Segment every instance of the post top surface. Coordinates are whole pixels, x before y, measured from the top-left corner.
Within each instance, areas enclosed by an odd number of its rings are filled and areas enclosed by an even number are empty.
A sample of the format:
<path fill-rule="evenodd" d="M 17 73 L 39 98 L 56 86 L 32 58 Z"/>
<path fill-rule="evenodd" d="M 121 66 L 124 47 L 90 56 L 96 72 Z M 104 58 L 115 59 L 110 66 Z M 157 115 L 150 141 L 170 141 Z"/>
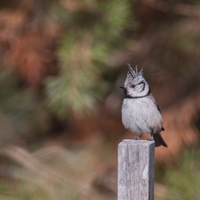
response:
<path fill-rule="evenodd" d="M 144 146 L 142 145 L 147 146 L 154 145 L 155 142 L 154 141 L 144 140 L 139 140 L 129 139 L 125 139 L 123 140 L 118 144 L 120 145 L 124 145 L 122 144 L 127 145 L 129 144 L 130 145 L 140 145 Z"/>

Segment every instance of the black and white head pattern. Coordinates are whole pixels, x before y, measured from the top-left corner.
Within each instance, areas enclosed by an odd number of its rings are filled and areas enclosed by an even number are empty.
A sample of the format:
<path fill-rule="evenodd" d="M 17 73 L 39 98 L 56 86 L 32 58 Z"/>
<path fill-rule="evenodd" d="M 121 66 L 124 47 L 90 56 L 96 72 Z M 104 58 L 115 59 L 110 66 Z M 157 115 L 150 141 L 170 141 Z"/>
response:
<path fill-rule="evenodd" d="M 136 65 L 135 70 L 132 69 L 131 64 L 128 64 L 128 68 L 129 68 L 126 79 L 124 83 L 124 88 L 126 97 L 129 98 L 141 98 L 146 96 L 150 94 L 151 92 L 151 90 L 148 84 L 144 78 L 143 75 L 143 71 L 138 71 L 138 70 Z"/>

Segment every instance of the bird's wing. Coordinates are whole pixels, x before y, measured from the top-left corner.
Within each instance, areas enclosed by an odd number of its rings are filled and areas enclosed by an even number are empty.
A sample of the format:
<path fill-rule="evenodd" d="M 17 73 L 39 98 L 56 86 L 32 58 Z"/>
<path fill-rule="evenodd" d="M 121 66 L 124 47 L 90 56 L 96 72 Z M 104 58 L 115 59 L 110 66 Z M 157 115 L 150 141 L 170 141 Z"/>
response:
<path fill-rule="evenodd" d="M 150 94 L 149 97 L 153 102 L 157 108 L 161 115 L 161 111 L 160 108 L 152 94 Z M 164 131 L 165 129 L 164 130 L 163 126 L 161 130 Z"/>
<path fill-rule="evenodd" d="M 152 94 L 151 93 L 148 97 L 152 100 L 160 113 L 161 113 L 161 112 L 160 108 Z"/>

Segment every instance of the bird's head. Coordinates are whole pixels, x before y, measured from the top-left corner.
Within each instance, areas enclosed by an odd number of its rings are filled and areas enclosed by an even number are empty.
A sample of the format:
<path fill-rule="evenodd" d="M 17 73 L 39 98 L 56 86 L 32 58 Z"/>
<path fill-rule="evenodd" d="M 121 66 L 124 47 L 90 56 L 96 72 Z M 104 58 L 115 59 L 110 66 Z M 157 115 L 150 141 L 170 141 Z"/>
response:
<path fill-rule="evenodd" d="M 126 79 L 123 86 L 120 88 L 124 89 L 125 95 L 128 98 L 137 98 L 142 97 L 146 95 L 150 92 L 150 88 L 148 84 L 143 76 L 143 70 L 139 71 L 138 70 L 136 65 L 135 70 L 132 69 L 131 64 L 128 64 L 128 71 Z"/>

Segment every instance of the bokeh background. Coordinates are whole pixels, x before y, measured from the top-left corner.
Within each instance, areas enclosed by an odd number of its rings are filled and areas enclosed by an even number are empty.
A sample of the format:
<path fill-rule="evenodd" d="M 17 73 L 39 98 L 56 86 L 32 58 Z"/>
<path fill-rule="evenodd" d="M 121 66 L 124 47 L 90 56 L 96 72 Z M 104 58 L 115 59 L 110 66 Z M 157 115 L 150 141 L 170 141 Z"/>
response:
<path fill-rule="evenodd" d="M 154 95 L 162 110 L 165 130 L 162 134 L 169 147 L 168 149 L 162 147 L 156 148 L 155 185 L 155 200 L 200 200 L 200 77 L 200 1 L 178 0 L 81 0 L 0 0 L 0 200 L 116 200 L 117 186 L 117 145 L 123 138 L 135 138 L 133 134 L 124 129 L 121 122 L 121 106 L 123 98 L 123 92 L 118 88 L 123 84 L 127 70 L 127 62 L 144 70 L 144 75 L 151 86 Z"/>

